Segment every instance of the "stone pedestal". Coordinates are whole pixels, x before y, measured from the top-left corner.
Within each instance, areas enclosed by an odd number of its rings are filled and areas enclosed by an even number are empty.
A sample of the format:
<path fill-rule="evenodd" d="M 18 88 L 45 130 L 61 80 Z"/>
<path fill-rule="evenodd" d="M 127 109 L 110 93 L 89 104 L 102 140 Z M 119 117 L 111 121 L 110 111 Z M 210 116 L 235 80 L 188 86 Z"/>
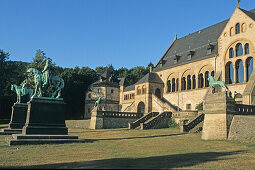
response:
<path fill-rule="evenodd" d="M 27 112 L 28 105 L 27 104 L 19 103 L 15 103 L 12 107 L 12 111 L 11 120 L 9 124 L 8 128 L 13 129 L 22 129 L 25 124 L 26 120 Z"/>
<path fill-rule="evenodd" d="M 218 92 L 220 93 L 208 94 L 207 96 L 204 103 L 205 116 L 204 121 L 202 135 L 202 139 L 209 140 L 223 140 L 228 138 L 228 135 L 231 123 L 233 117 L 236 113 L 235 108 L 235 102 L 233 98 L 229 96 L 230 95 L 226 92 Z"/>
<path fill-rule="evenodd" d="M 31 134 L 38 134 L 57 135 L 66 135 L 68 134 L 68 130 L 65 123 L 65 109 L 66 105 L 63 100 L 64 99 L 54 99 L 42 97 L 38 98 L 32 98 L 28 103 L 28 107 L 26 123 L 22 130 L 22 134 L 26 135 Z"/>
<path fill-rule="evenodd" d="M 32 98 L 28 103 L 28 107 L 26 121 L 25 125 L 22 130 L 22 134 L 13 134 L 11 138 L 6 138 L 7 143 L 10 145 L 36 144 L 62 143 L 80 142 L 85 140 L 79 140 L 77 136 L 72 136 L 68 135 L 68 129 L 65 123 L 65 104 L 63 100 L 64 99 L 60 99 L 41 97 L 39 98 Z"/>
<path fill-rule="evenodd" d="M 12 111 L 11 120 L 8 126 L 9 127 L 2 130 L 2 134 L 8 135 L 11 134 L 18 134 L 22 133 L 22 129 L 25 124 L 26 120 L 27 112 L 28 105 L 23 103 L 15 103 L 12 107 Z"/>
<path fill-rule="evenodd" d="M 103 129 L 103 116 L 100 111 L 99 113 L 98 111 L 99 108 L 98 107 L 94 107 L 92 111 L 91 112 L 90 128 L 91 129 Z"/>

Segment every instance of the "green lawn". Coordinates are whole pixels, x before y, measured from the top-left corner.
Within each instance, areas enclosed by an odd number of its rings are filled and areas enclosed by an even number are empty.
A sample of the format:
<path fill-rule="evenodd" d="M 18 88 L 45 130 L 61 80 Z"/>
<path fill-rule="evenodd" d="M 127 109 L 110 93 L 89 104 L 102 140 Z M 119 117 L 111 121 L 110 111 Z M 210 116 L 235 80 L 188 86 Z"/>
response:
<path fill-rule="evenodd" d="M 42 145 L 7 146 L 4 136 L 0 136 L 0 168 L 90 168 L 116 168 L 121 169 L 126 168 L 130 169 L 135 168 L 141 168 L 145 169 L 152 168 L 162 169 L 169 168 L 185 168 L 192 169 L 196 168 L 203 169 L 250 169 L 255 168 L 255 144 L 248 144 L 231 141 L 207 141 L 201 140 L 201 134 L 180 134 L 178 129 L 141 130 L 116 129 L 110 130 L 95 130 L 73 129 L 69 129 L 69 135 L 78 135 L 80 139 L 90 139 L 89 143 L 58 144 Z"/>

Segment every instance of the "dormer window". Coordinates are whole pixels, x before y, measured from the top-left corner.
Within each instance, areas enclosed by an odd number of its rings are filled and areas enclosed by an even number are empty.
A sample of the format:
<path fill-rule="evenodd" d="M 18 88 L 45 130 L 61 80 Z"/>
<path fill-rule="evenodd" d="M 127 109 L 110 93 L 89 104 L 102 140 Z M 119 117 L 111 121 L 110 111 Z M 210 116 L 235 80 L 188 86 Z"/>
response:
<path fill-rule="evenodd" d="M 175 55 L 174 60 L 174 64 L 177 64 L 181 56 Z"/>
<path fill-rule="evenodd" d="M 193 55 L 194 55 L 194 51 L 189 51 L 188 56 L 188 60 L 191 60 Z"/>
<path fill-rule="evenodd" d="M 164 59 L 160 60 L 159 65 L 161 69 L 163 65 L 163 60 Z"/>
<path fill-rule="evenodd" d="M 212 54 L 212 51 L 214 47 L 213 45 L 209 44 L 207 48 L 207 55 L 208 55 Z"/>
<path fill-rule="evenodd" d="M 240 33 L 240 25 L 241 24 L 237 23 L 235 29 L 235 33 L 238 34 Z"/>

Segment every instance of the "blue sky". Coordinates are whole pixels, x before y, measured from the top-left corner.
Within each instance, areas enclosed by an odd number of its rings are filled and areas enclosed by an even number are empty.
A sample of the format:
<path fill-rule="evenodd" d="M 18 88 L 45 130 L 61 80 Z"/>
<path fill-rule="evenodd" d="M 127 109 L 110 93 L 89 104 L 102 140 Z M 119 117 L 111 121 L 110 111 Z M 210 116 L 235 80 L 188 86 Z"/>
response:
<path fill-rule="evenodd" d="M 176 1 L 170 0 L 0 0 L 0 49 L 10 53 L 10 60 L 30 62 L 35 55 L 35 51 L 40 48 L 58 65 L 62 67 L 88 66 L 93 69 L 98 66 L 105 66 L 110 63 L 116 68 L 124 67 L 129 68 L 137 66 L 146 66 L 150 62 L 156 64 L 160 58 L 171 44 L 174 39 L 174 35 L 177 34 L 179 38 L 217 23 L 229 18 L 232 14 L 237 6 L 237 0 L 180 0 Z M 241 0 L 240 7 L 247 10 L 255 9 L 255 0 Z"/>

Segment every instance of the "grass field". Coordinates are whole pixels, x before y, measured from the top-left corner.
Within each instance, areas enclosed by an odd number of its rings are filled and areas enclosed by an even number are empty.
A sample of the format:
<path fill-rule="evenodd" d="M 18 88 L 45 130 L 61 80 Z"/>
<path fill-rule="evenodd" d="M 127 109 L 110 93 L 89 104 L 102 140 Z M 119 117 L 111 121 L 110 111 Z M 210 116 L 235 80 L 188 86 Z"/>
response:
<path fill-rule="evenodd" d="M 43 145 L 8 146 L 5 141 L 5 136 L 0 136 L 0 168 L 90 168 L 122 168 L 129 168 L 127 169 L 138 168 L 148 169 L 151 168 L 161 169 L 176 168 L 185 168 L 192 169 L 196 168 L 203 169 L 255 169 L 255 144 L 248 144 L 231 141 L 207 141 L 201 140 L 201 134 L 181 134 L 178 129 L 139 130 L 118 129 L 108 130 L 95 130 L 73 129 L 69 129 L 69 135 L 78 135 L 80 139 L 90 139 L 88 143 L 59 144 Z"/>

